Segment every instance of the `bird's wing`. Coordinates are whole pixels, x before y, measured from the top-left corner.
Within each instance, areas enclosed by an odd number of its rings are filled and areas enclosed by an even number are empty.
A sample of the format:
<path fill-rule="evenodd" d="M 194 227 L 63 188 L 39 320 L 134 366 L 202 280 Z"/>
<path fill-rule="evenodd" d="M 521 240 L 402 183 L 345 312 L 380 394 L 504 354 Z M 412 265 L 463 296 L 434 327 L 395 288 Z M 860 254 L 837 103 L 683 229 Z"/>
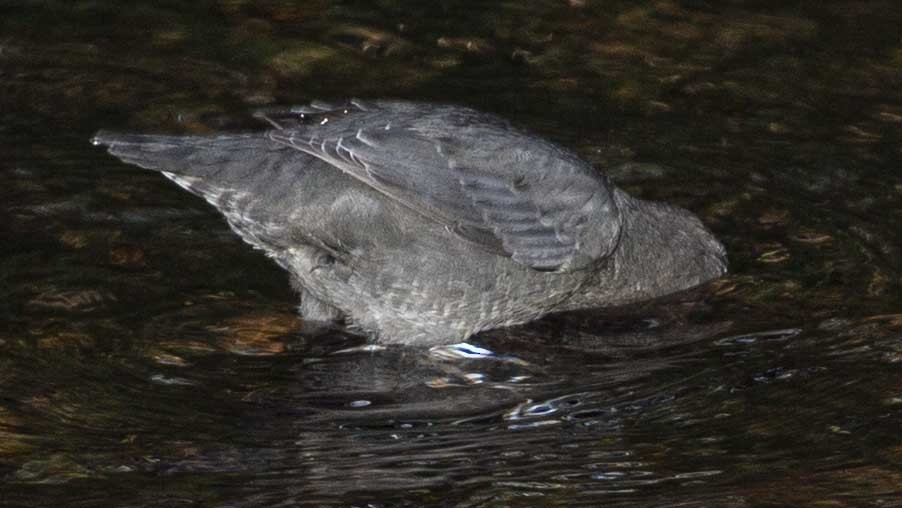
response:
<path fill-rule="evenodd" d="M 538 270 L 567 271 L 583 269 L 611 253 L 619 240 L 621 221 L 609 183 L 569 151 L 514 128 L 499 118 L 464 108 L 397 102 L 352 102 L 341 107 L 319 103 L 283 112 L 262 112 L 257 115 L 275 126 L 268 134 L 271 139 L 318 158 L 413 209 L 445 225 L 450 230 L 490 250 L 499 251 L 518 262 Z"/>

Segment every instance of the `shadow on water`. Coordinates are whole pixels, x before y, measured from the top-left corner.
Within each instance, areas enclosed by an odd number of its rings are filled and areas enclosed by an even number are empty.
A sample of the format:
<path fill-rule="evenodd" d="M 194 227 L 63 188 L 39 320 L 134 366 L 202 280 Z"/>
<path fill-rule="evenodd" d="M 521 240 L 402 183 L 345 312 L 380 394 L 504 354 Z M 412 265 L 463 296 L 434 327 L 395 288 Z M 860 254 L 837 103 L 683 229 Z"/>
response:
<path fill-rule="evenodd" d="M 897 36 L 902 13 L 889 2 L 794 4 L 771 2 L 599 2 L 574 0 L 486 4 L 470 2 L 314 1 L 139 2 L 126 9 L 114 2 L 53 2 L 0 6 L 0 502 L 0 506 L 662 506 L 902 506 L 901 283 L 902 47 Z M 578 151 L 632 194 L 682 205 L 697 213 L 728 246 L 732 274 L 705 288 L 633 308 L 561 314 L 521 327 L 484 333 L 471 342 L 496 354 L 367 347 L 365 341 L 337 330 L 313 331 L 298 319 L 286 275 L 236 238 L 212 209 L 153 174 L 122 165 L 86 143 L 98 127 L 171 132 L 202 132 L 249 128 L 248 111 L 260 106 L 355 95 L 456 102 L 498 112 Z"/>

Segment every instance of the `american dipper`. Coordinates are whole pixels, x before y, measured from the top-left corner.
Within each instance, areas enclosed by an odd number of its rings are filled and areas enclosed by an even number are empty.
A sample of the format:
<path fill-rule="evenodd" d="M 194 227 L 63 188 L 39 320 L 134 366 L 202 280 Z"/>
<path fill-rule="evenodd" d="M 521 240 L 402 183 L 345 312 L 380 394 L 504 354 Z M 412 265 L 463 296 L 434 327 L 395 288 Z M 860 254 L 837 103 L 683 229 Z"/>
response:
<path fill-rule="evenodd" d="M 431 345 L 458 342 L 482 330 L 528 322 L 551 312 L 620 305 L 654 298 L 702 284 L 727 272 L 724 248 L 694 215 L 678 207 L 631 198 L 571 151 L 514 126 L 499 117 L 463 107 L 409 102 L 352 100 L 342 105 L 314 102 L 308 106 L 256 114 L 273 128 L 262 132 L 197 136 L 171 136 L 99 132 L 92 141 L 125 162 L 156 171 L 215 206 L 238 235 L 287 270 L 301 297 L 300 312 L 307 321 L 334 321 L 344 318 L 347 325 L 384 343 Z"/>

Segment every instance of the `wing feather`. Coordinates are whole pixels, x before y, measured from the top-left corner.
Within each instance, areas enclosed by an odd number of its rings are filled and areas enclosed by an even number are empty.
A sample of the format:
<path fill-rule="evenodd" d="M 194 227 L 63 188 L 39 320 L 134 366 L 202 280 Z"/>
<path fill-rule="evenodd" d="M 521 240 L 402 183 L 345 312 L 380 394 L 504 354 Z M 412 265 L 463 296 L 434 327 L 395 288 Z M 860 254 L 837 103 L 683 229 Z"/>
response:
<path fill-rule="evenodd" d="M 610 185 L 588 165 L 564 149 L 516 129 L 496 117 L 461 108 L 397 102 L 364 103 L 357 100 L 341 107 L 323 104 L 260 115 L 276 127 L 267 134 L 273 140 L 316 157 L 415 210 L 439 222 L 461 236 L 539 270 L 580 270 L 611 253 L 619 239 L 620 217 L 613 200 Z"/>

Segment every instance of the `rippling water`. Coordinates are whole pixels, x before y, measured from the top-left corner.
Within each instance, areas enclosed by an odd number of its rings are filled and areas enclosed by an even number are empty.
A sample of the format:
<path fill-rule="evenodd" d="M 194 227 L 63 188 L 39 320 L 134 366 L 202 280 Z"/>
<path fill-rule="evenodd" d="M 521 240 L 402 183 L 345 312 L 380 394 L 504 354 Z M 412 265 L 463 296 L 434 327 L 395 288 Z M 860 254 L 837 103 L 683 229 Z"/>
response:
<path fill-rule="evenodd" d="M 902 11 L 891 2 L 655 2 L 538 1 L 529 3 L 273 1 L 173 2 L 52 2 L 0 6 L 0 506 L 229 506 L 479 506 L 902 506 L 902 287 L 900 283 L 902 120 Z M 286 275 L 235 237 L 214 210 L 156 175 L 121 164 L 86 142 L 98 127 L 188 133 L 246 128 L 253 108 L 355 95 L 457 102 L 502 114 L 577 150 L 634 195 L 675 203 L 697 212 L 729 248 L 731 275 L 705 288 L 633 308 L 560 314 L 522 327 L 485 333 L 463 346 L 438 349 L 380 348 L 341 331 L 311 329 L 297 317 Z"/>

